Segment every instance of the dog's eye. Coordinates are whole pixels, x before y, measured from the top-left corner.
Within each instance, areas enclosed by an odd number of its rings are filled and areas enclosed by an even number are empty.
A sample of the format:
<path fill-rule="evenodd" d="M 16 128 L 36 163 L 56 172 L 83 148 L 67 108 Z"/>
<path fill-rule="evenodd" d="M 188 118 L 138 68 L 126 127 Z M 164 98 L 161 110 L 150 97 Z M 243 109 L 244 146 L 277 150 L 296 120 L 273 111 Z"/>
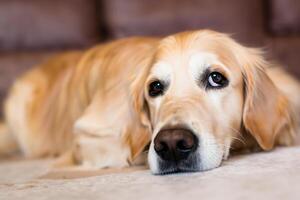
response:
<path fill-rule="evenodd" d="M 163 94 L 164 90 L 164 86 L 162 82 L 158 81 L 152 81 L 154 82 L 150 83 L 149 88 L 149 96 L 154 97 L 158 96 Z"/>
<path fill-rule="evenodd" d="M 228 81 L 221 73 L 217 72 L 213 72 L 209 74 L 208 78 L 207 82 L 208 80 L 207 86 L 213 88 L 220 88 L 225 87 L 228 83 Z"/>

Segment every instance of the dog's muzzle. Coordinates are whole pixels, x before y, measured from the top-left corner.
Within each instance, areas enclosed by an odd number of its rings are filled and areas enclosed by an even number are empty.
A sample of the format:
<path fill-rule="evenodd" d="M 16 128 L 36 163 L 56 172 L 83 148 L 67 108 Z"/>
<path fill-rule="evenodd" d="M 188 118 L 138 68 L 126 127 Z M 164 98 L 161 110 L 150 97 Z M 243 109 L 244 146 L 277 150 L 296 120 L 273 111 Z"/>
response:
<path fill-rule="evenodd" d="M 162 174 L 170 173 L 175 172 L 192 171 L 196 171 L 198 168 L 197 164 L 199 159 L 196 153 L 198 146 L 198 139 L 193 132 L 187 129 L 183 128 L 170 128 L 166 129 L 162 129 L 157 135 L 154 140 L 154 149 L 158 157 L 158 162 L 161 175 Z"/>

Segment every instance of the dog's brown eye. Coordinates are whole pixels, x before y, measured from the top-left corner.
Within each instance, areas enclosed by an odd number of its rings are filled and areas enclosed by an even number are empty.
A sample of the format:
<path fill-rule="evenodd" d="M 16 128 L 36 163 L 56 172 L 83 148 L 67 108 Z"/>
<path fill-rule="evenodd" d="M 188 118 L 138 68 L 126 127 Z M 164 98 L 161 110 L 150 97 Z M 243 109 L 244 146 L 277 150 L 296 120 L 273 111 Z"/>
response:
<path fill-rule="evenodd" d="M 154 97 L 158 96 L 163 94 L 164 90 L 164 86 L 162 82 L 158 81 L 153 81 L 155 82 L 150 83 L 149 88 L 149 96 Z"/>
<path fill-rule="evenodd" d="M 207 86 L 213 88 L 220 88 L 225 87 L 228 83 L 228 81 L 221 73 L 217 72 L 213 72 L 209 74 L 207 82 Z"/>

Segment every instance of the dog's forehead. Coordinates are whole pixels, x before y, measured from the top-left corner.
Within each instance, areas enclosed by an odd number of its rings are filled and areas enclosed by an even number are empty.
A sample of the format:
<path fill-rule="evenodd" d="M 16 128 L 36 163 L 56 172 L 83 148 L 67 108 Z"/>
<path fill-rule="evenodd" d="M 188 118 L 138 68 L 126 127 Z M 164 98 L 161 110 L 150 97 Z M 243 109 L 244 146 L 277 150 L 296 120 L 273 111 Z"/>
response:
<path fill-rule="evenodd" d="M 213 65 L 223 66 L 222 62 L 221 62 L 216 54 L 211 52 L 205 51 L 199 51 L 195 52 L 191 51 L 184 53 L 171 55 L 163 59 L 159 60 L 154 64 L 152 68 L 151 73 L 153 76 L 163 78 L 161 79 L 166 79 L 173 73 L 186 73 L 188 72 L 194 75 L 197 75 L 202 72 L 209 67 Z"/>
<path fill-rule="evenodd" d="M 198 52 L 191 55 L 189 61 L 189 71 L 194 75 L 198 75 L 202 72 L 206 70 L 208 68 L 212 66 L 224 66 L 222 62 L 221 62 L 216 54 L 209 52 Z"/>

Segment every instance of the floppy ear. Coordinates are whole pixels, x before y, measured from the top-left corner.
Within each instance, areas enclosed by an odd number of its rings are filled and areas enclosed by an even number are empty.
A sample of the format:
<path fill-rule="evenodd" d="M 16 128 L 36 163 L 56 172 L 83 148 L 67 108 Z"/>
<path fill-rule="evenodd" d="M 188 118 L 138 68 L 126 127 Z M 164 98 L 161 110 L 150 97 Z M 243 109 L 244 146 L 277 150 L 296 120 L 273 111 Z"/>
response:
<path fill-rule="evenodd" d="M 145 59 L 141 65 L 140 71 L 134 78 L 133 76 L 133 81 L 130 87 L 130 90 L 133 113 L 136 118 L 135 125 L 128 130 L 127 129 L 128 134 L 126 134 L 126 139 L 131 147 L 132 157 L 133 160 L 142 152 L 146 145 L 150 142 L 151 138 L 152 128 L 150 118 L 149 108 L 145 98 L 144 90 L 146 79 L 149 73 L 150 69 L 150 64 L 151 60 Z"/>
<path fill-rule="evenodd" d="M 290 143 L 291 139 L 294 135 L 294 119 L 288 100 L 284 95 L 276 86 L 266 72 L 266 67 L 269 67 L 268 62 L 264 60 L 260 52 L 254 49 L 247 49 L 247 61 L 242 64 L 242 72 L 244 77 L 245 91 L 245 97 L 243 117 L 243 124 L 246 130 L 252 134 L 263 150 L 270 150 L 277 143 L 279 139 L 284 141 L 279 141 L 279 143 Z"/>
<path fill-rule="evenodd" d="M 151 129 L 150 117 L 149 108 L 145 98 L 145 94 L 144 91 L 146 79 L 149 73 L 151 67 L 145 66 L 134 79 L 132 83 L 130 88 L 132 100 L 133 109 L 136 115 L 137 115 L 142 126 L 145 126 Z"/>

